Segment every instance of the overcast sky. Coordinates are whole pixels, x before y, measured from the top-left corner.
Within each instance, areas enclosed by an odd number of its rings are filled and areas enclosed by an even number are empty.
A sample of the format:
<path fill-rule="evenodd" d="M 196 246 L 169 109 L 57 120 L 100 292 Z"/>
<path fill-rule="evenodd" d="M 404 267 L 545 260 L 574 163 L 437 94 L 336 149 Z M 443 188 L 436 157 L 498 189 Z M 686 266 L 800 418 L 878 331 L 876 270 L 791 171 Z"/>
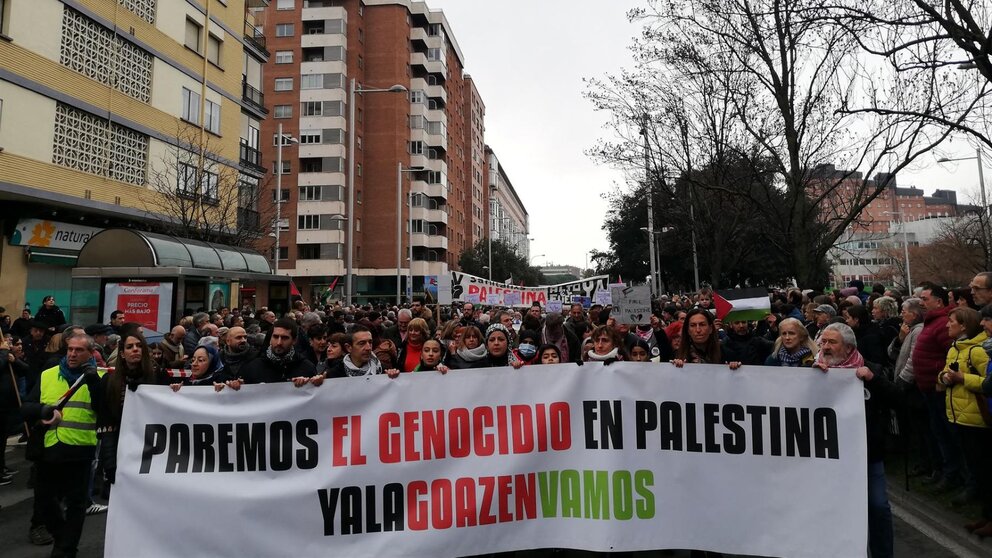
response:
<path fill-rule="evenodd" d="M 628 47 L 640 29 L 626 20 L 627 10 L 646 3 L 642 0 L 426 0 L 430 9 L 443 9 L 464 56 L 466 69 L 476 82 L 486 106 L 486 143 L 494 149 L 530 216 L 532 242 L 531 251 L 535 265 L 554 264 L 585 266 L 588 250 L 609 248 L 602 227 L 607 205 L 601 196 L 619 185 L 626 187 L 622 173 L 596 164 L 583 153 L 608 133 L 603 127 L 608 115 L 596 112 L 584 96 L 583 78 L 601 77 L 633 65 Z M 977 164 L 974 160 L 938 165 L 933 157 L 925 156 L 914 171 L 897 176 L 900 186 L 916 185 L 930 194 L 937 188 L 957 189 L 961 203 L 978 194 Z M 950 156 L 974 156 L 974 150 L 965 140 L 956 140 L 944 150 Z"/>

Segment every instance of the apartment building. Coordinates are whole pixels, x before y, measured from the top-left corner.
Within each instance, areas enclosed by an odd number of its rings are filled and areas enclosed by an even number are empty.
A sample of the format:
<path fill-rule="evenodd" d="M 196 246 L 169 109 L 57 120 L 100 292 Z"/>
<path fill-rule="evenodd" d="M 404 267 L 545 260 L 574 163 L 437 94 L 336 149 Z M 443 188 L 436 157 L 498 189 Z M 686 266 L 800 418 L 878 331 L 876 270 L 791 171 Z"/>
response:
<path fill-rule="evenodd" d="M 883 280 L 882 275 L 895 264 L 894 256 L 903 254 L 903 245 L 916 246 L 931 242 L 942 229 L 968 213 L 977 211 L 976 206 L 958 203 L 957 192 L 949 189 L 935 189 L 933 195 L 927 196 L 922 188 L 914 187 L 900 187 L 894 174 L 879 173 L 868 181 L 869 188 L 884 184 L 882 193 L 867 205 L 856 222 L 852 223 L 830 251 L 831 269 L 830 281 L 833 286 L 842 287 L 855 278 L 870 283 Z M 828 200 L 835 205 L 824 208 L 826 215 L 846 211 L 845 200 L 853 196 L 862 185 L 863 175 L 859 172 L 837 170 L 833 165 L 824 165 L 813 174 L 815 179 L 832 180 L 843 178 L 837 188 L 836 195 Z"/>
<path fill-rule="evenodd" d="M 489 203 L 489 217 L 490 229 L 493 240 L 500 240 L 512 247 L 517 253 L 530 261 L 529 215 L 507 175 L 496 154 L 490 146 L 485 145 L 486 165 L 486 175 L 488 179 Z"/>
<path fill-rule="evenodd" d="M 488 234 L 484 226 L 488 201 L 484 171 L 484 103 L 471 77 L 465 73 L 465 60 L 444 13 L 408 0 L 277 0 L 266 10 L 263 30 L 272 57 L 263 89 L 273 117 L 263 124 L 263 157 L 274 173 L 279 149 L 278 127 L 283 125 L 279 272 L 292 276 L 305 299 L 331 291 L 333 298 L 345 298 L 343 278 L 348 270 L 349 213 L 353 207 L 351 266 L 355 278 L 352 293 L 356 301 L 394 298 L 399 277 L 403 291 L 422 292 L 424 277 L 442 274 L 456 267 L 460 253 Z M 348 106 L 352 86 L 356 90 L 354 107 Z M 354 155 L 349 153 L 350 134 L 354 135 Z M 275 188 L 270 186 L 268 199 L 275 200 Z M 353 110 L 354 130 L 348 128 Z"/>
<path fill-rule="evenodd" d="M 45 295 L 54 295 L 65 310 L 70 311 L 70 271 L 78 251 L 89 237 L 107 227 L 131 226 L 154 230 L 174 217 L 151 209 L 160 195 L 155 183 L 175 184 L 175 191 L 210 203 L 236 187 L 240 198 L 251 200 L 251 188 L 261 188 L 264 172 L 259 153 L 259 130 L 267 112 L 261 93 L 263 64 L 268 57 L 251 12 L 267 7 L 268 0 L 201 0 L 194 2 L 163 0 L 0 0 L 0 224 L 3 236 L 0 254 L 0 305 L 16 309 L 29 302 L 35 310 Z M 176 163 L 192 151 L 235 179 L 222 185 L 211 171 L 190 169 Z M 258 221 L 258 208 L 248 201 L 229 217 L 228 228 L 242 227 Z"/>

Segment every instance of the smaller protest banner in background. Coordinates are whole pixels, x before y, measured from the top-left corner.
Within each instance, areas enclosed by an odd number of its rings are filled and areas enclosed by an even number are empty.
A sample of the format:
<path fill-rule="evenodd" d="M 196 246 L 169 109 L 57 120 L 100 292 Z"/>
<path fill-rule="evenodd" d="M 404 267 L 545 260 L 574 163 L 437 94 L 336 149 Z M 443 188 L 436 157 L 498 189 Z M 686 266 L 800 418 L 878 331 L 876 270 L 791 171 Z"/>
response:
<path fill-rule="evenodd" d="M 546 305 L 545 309 L 547 313 L 556 312 L 560 313 L 562 310 L 562 302 L 557 300 L 549 300 Z"/>
<path fill-rule="evenodd" d="M 449 305 L 453 302 L 452 291 L 452 282 L 450 274 L 444 274 L 437 276 L 437 300 L 440 305 Z"/>
<path fill-rule="evenodd" d="M 595 293 L 594 302 L 599 305 L 608 306 L 613 304 L 612 294 L 610 290 L 600 290 Z"/>
<path fill-rule="evenodd" d="M 522 293 L 518 291 L 509 291 L 504 293 L 503 294 L 503 304 L 506 306 L 517 306 L 521 305 L 522 297 Z"/>
<path fill-rule="evenodd" d="M 473 304 L 480 304 L 480 293 L 475 292 L 473 293 L 465 293 L 464 298 L 465 302 Z"/>
<path fill-rule="evenodd" d="M 615 317 L 618 323 L 635 325 L 649 323 L 651 312 L 651 297 L 649 284 L 630 287 L 621 287 L 615 286 L 611 288 L 613 307 L 610 317 Z"/>
<path fill-rule="evenodd" d="M 591 297 L 574 295 L 571 299 L 571 303 L 573 304 L 577 303 L 582 304 L 583 308 L 588 309 L 592 306 L 592 301 Z"/>

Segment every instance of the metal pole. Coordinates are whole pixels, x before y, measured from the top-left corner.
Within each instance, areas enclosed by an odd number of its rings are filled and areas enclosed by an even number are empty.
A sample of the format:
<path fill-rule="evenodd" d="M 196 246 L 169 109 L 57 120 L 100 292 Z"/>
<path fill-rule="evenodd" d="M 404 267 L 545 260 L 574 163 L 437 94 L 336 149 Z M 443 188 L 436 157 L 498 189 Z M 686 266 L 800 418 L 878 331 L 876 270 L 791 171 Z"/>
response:
<path fill-rule="evenodd" d="M 489 234 L 487 235 L 488 239 L 488 278 L 491 282 L 492 278 L 492 239 L 493 229 L 492 220 L 492 216 L 490 213 L 489 224 Z"/>
<path fill-rule="evenodd" d="M 985 255 L 985 269 L 992 269 L 992 264 L 990 256 L 990 250 L 989 229 L 989 206 L 987 201 L 985 184 L 984 180 L 983 159 L 983 154 L 980 146 L 976 150 L 979 175 L 980 190 L 983 207 L 982 212 L 982 217 L 984 221 L 982 229 L 984 233 Z"/>
<path fill-rule="evenodd" d="M 410 294 L 410 299 L 408 302 L 412 302 L 413 270 L 412 272 L 413 260 L 413 212 L 412 214 L 413 205 L 412 201 L 413 193 L 412 190 L 408 198 L 409 207 L 408 211 L 409 215 L 409 245 L 408 249 L 409 259 L 409 267 L 407 281 L 407 289 Z"/>
<path fill-rule="evenodd" d="M 693 260 L 693 267 L 695 284 L 695 288 L 698 293 L 700 286 L 696 238 L 694 226 L 695 223 L 694 218 L 694 205 L 692 201 L 692 193 L 690 188 L 689 196 L 690 194 L 690 217 L 691 237 Z"/>
<path fill-rule="evenodd" d="M 904 252 L 906 271 L 906 277 L 907 291 L 910 297 L 912 294 L 912 284 L 910 270 L 910 261 L 908 249 L 908 234 L 906 226 L 906 222 L 903 214 L 902 223 L 904 242 Z"/>
<path fill-rule="evenodd" d="M 278 274 L 280 253 L 281 205 L 281 190 L 282 162 L 283 126 L 280 122 L 278 128 L 277 160 L 276 171 L 276 210 L 275 233 L 274 266 L 273 274 Z"/>
<path fill-rule="evenodd" d="M 397 212 L 396 226 L 397 230 L 396 234 L 397 248 L 396 293 L 396 304 L 398 307 L 401 303 L 401 285 L 402 263 L 402 170 L 403 164 L 399 161 L 397 175 L 397 188 L 396 192 L 397 202 L 396 206 Z"/>
<path fill-rule="evenodd" d="M 353 77 L 350 81 L 349 94 L 349 114 L 348 121 L 349 145 L 348 149 L 349 167 L 347 193 L 348 200 L 347 223 L 346 265 L 345 284 L 345 302 L 347 307 L 352 304 L 353 279 L 354 223 L 354 203 L 355 195 L 354 188 L 357 160 L 355 146 L 355 105 L 356 81 Z"/>
<path fill-rule="evenodd" d="M 655 254 L 654 221 L 653 208 L 653 186 L 651 180 L 651 158 L 647 124 L 649 118 L 646 113 L 643 118 L 641 131 L 643 136 L 644 142 L 645 185 L 647 192 L 647 196 L 649 260 L 651 277 L 651 291 L 654 297 L 658 297 L 657 265 Z"/>

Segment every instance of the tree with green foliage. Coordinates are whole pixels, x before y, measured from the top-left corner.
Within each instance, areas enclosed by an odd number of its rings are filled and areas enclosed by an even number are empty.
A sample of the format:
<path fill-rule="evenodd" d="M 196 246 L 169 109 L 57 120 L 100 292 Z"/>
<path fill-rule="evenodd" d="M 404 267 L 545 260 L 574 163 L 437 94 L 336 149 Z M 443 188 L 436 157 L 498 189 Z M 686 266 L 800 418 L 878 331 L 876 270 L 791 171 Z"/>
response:
<path fill-rule="evenodd" d="M 544 283 L 544 278 L 539 269 L 531 266 L 525 257 L 517 253 L 511 245 L 501 240 L 493 240 L 491 244 L 492 256 L 492 271 L 491 276 L 488 267 L 490 259 L 489 253 L 490 245 L 488 239 L 480 239 L 473 247 L 462 252 L 459 258 L 459 266 L 463 272 L 485 278 L 491 277 L 493 281 L 502 282 L 511 277 L 514 285 L 536 286 Z"/>

